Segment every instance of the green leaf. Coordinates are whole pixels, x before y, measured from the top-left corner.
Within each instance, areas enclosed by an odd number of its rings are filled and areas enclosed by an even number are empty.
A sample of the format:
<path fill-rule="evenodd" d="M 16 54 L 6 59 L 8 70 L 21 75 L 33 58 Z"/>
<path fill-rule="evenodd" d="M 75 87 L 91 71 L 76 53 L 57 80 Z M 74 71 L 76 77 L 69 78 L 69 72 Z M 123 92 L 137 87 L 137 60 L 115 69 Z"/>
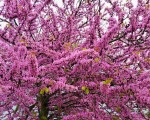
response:
<path fill-rule="evenodd" d="M 95 57 L 94 62 L 99 62 L 100 60 L 100 58 L 96 58 Z"/>
<path fill-rule="evenodd" d="M 90 92 L 88 87 L 84 86 L 83 85 L 81 89 L 86 93 L 84 94 L 89 94 L 89 92 Z"/>
<path fill-rule="evenodd" d="M 48 93 L 49 92 L 49 88 L 45 87 L 44 89 L 45 93 Z"/>
<path fill-rule="evenodd" d="M 114 115 L 113 118 L 113 120 L 120 120 L 120 118 L 116 115 Z"/>
<path fill-rule="evenodd" d="M 73 43 L 72 45 L 73 49 L 78 47 L 78 44 L 77 43 Z"/>
<path fill-rule="evenodd" d="M 42 88 L 40 91 L 41 96 L 42 95 L 44 94 L 44 90 Z"/>
<path fill-rule="evenodd" d="M 119 107 L 116 107 L 116 112 L 120 112 L 121 111 L 121 107 L 117 106 Z"/>
<path fill-rule="evenodd" d="M 110 84 L 113 79 L 111 78 L 109 78 L 104 81 L 103 82 L 104 85 Z"/>
<path fill-rule="evenodd" d="M 82 86 L 81 90 L 82 89 L 84 92 L 87 87 L 86 86 Z"/>
<path fill-rule="evenodd" d="M 48 120 L 47 117 L 43 116 L 41 116 L 41 120 Z"/>
<path fill-rule="evenodd" d="M 89 94 L 89 89 L 87 87 L 85 90 L 85 94 Z"/>
<path fill-rule="evenodd" d="M 40 90 L 40 94 L 43 95 L 45 93 L 43 92 L 48 93 L 49 92 L 49 88 L 47 87 L 44 88 Z"/>
<path fill-rule="evenodd" d="M 55 110 L 60 110 L 60 106 L 59 108 L 56 104 L 56 106 L 54 106 Z"/>

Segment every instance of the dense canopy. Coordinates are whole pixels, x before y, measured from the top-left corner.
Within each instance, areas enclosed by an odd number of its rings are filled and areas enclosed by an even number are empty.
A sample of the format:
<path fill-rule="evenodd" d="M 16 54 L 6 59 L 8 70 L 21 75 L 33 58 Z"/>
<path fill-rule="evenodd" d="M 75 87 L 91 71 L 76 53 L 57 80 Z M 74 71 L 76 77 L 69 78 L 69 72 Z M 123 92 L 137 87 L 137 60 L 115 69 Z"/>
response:
<path fill-rule="evenodd" d="M 3 120 L 149 120 L 150 118 L 150 1 L 148 0 L 121 0 L 1 0 L 0 13 L 0 24 L 5 26 L 0 28 L 0 119 Z"/>

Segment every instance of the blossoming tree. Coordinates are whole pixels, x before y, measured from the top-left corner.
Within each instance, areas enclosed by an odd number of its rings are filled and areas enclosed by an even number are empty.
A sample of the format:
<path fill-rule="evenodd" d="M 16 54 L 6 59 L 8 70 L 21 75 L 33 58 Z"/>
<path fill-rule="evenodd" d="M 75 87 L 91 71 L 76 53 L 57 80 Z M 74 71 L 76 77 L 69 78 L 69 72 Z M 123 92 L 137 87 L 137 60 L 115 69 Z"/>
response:
<path fill-rule="evenodd" d="M 60 4 L 56 3 L 56 0 L 1 0 L 2 4 L 0 8 L 0 23 L 7 25 L 0 29 L 0 119 L 15 120 L 101 120 L 150 120 L 150 5 L 149 0 L 138 0 L 136 5 L 130 0 L 126 1 L 122 0 L 63 0 L 59 0 Z"/>

